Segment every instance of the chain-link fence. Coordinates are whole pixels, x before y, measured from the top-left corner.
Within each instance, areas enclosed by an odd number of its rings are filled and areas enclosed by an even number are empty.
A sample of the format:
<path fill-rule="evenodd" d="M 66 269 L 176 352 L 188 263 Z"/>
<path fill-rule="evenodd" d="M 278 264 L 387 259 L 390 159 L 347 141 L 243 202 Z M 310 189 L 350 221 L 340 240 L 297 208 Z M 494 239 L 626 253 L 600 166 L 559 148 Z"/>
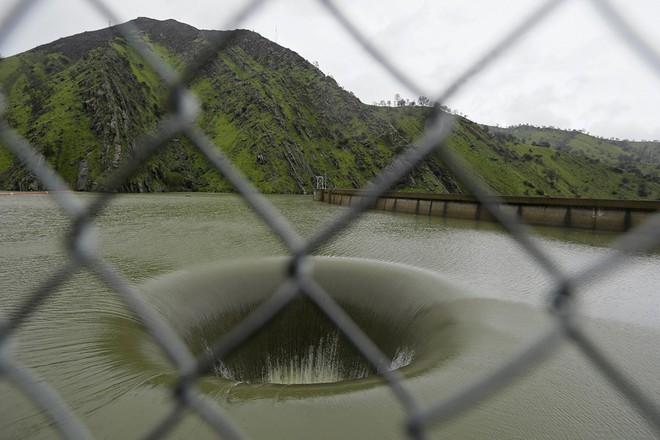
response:
<path fill-rule="evenodd" d="M 381 375 L 399 401 L 405 413 L 406 426 L 401 426 L 401 437 L 426 438 L 430 427 L 439 425 L 510 384 L 524 371 L 548 358 L 560 343 L 571 343 L 612 384 L 660 435 L 660 411 L 649 396 L 609 359 L 605 352 L 581 329 L 579 320 L 575 318 L 575 289 L 589 281 L 596 281 L 625 260 L 625 255 L 653 250 L 660 242 L 660 214 L 656 214 L 643 224 L 621 236 L 611 247 L 616 251 L 586 269 L 570 274 L 560 268 L 533 239 L 533 233 L 516 218 L 496 208 L 497 202 L 491 197 L 484 198 L 483 204 L 532 259 L 540 263 L 553 277 L 555 286 L 551 311 L 553 326 L 502 365 L 479 380 L 449 396 L 439 396 L 433 404 L 422 404 L 397 371 L 389 371 L 389 362 L 379 348 L 316 281 L 311 268 L 310 255 L 342 231 L 371 206 L 377 197 L 388 189 L 431 153 L 439 155 L 447 167 L 476 194 L 482 194 L 464 163 L 459 165 L 444 142 L 452 128 L 452 116 L 440 110 L 441 106 L 503 54 L 550 16 L 559 12 L 566 1 L 550 0 L 543 3 L 488 50 L 434 100 L 438 105 L 424 132 L 391 166 L 364 189 L 365 197 L 307 239 L 302 239 L 266 197 L 258 193 L 251 184 L 196 125 L 197 101 L 187 86 L 211 56 L 223 50 L 231 34 L 226 34 L 195 56 L 184 70 L 176 71 L 153 53 L 130 26 L 119 27 L 118 31 L 167 85 L 173 110 L 162 119 L 155 133 L 144 135 L 139 141 L 134 160 L 125 161 L 112 176 L 107 186 L 110 190 L 119 188 L 149 159 L 159 154 L 159 149 L 175 136 L 187 137 L 218 171 L 231 182 L 236 190 L 285 245 L 291 261 L 285 282 L 262 304 L 203 355 L 196 358 L 172 328 L 154 312 L 120 270 L 101 256 L 96 243 L 96 221 L 113 197 L 112 192 L 98 194 L 91 203 L 85 205 L 28 141 L 5 121 L 0 122 L 0 140 L 38 179 L 69 218 L 68 261 L 36 290 L 23 292 L 22 306 L 0 320 L 0 374 L 39 407 L 65 438 L 90 438 L 90 431 L 58 395 L 57 391 L 14 357 L 16 331 L 30 318 L 38 314 L 48 299 L 77 272 L 84 268 L 111 288 L 143 324 L 177 369 L 178 382 L 171 392 L 171 412 L 150 430 L 149 438 L 156 438 L 170 432 L 185 411 L 194 411 L 224 438 L 244 438 L 237 425 L 217 403 L 207 398 L 196 388 L 196 381 L 212 368 L 216 359 L 224 359 L 284 310 L 300 294 L 318 306 Z M 639 59 L 660 75 L 660 58 L 652 48 L 607 0 L 592 0 L 594 14 L 605 20 L 611 29 Z M 319 0 L 327 13 L 389 73 L 408 89 L 420 96 L 426 95 L 401 67 L 385 57 L 340 8 L 331 0 Z M 30 31 L 21 25 L 36 1 L 18 1 L 8 14 L 0 19 L 0 41 L 13 34 Z M 250 1 L 225 27 L 234 29 L 268 1 Z M 111 22 L 118 23 L 111 2 L 88 0 L 90 4 Z"/>

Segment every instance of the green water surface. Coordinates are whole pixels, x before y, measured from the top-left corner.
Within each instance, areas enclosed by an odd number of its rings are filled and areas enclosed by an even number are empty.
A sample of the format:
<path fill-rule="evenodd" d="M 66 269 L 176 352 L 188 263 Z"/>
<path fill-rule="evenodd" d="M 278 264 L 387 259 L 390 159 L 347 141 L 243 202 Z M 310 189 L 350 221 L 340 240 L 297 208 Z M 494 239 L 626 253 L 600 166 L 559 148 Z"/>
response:
<path fill-rule="evenodd" d="M 485 374 L 530 342 L 548 324 L 547 301 L 555 286 L 552 276 L 499 227 L 494 224 L 377 212 L 370 212 L 315 251 L 315 255 L 359 258 L 404 264 L 429 271 L 460 290 L 461 300 L 451 306 L 452 323 L 431 337 L 446 339 L 443 355 L 432 369 L 405 380 L 422 406 L 430 405 Z M 117 294 L 83 267 L 45 301 L 15 333 L 12 356 L 46 380 L 97 438 L 140 438 L 173 408 L 171 388 L 173 366 L 145 364 L 145 355 L 159 348 L 143 330 Z M 99 255 L 120 274 L 138 287 L 169 272 L 209 263 L 287 254 L 281 242 L 238 196 L 211 194 L 118 195 L 96 221 Z M 653 429 L 574 346 L 565 343 L 517 381 L 449 422 L 435 427 L 429 433 L 432 438 L 502 439 L 555 438 L 655 438 Z M 220 407 L 248 438 L 402 439 L 405 412 L 393 393 L 384 385 L 361 387 L 340 386 L 323 393 L 299 386 L 295 392 L 232 392 L 230 387 L 214 385 L 214 378 L 199 381 L 200 391 Z M 660 256 L 656 253 L 632 256 L 625 263 L 575 291 L 582 323 L 597 344 L 658 405 L 660 401 L 660 304 Z M 0 312 L 3 319 L 19 311 L 27 296 L 68 261 L 65 238 L 72 224 L 47 195 L 0 197 Z M 617 236 L 610 234 L 547 228 L 533 239 L 562 270 L 572 273 L 609 255 L 608 244 Z M 40 411 L 5 379 L 0 380 L 0 438 L 25 439 L 55 438 L 57 434 Z M 268 200 L 303 238 L 311 236 L 346 208 L 313 202 L 309 196 L 268 196 Z M 172 438 L 217 438 L 200 416 L 187 414 L 172 432 Z M 86 204 L 95 196 L 76 194 Z"/>

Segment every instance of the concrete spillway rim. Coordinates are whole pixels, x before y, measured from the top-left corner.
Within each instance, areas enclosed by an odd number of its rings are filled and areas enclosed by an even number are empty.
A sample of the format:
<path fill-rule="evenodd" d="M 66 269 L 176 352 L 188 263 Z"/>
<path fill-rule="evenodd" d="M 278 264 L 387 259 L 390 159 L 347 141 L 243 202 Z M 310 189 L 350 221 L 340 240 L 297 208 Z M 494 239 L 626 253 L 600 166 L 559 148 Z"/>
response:
<path fill-rule="evenodd" d="M 311 264 L 311 276 L 344 308 L 364 309 L 377 318 L 382 325 L 392 324 L 396 326 L 395 333 L 404 335 L 404 344 L 415 345 L 415 359 L 409 364 L 398 368 L 403 377 L 412 377 L 423 373 L 443 361 L 444 346 L 452 342 L 435 337 L 436 329 L 452 323 L 451 311 L 446 305 L 464 296 L 463 291 L 433 272 L 404 264 L 355 258 L 309 257 Z M 195 332 L 195 327 L 209 318 L 223 301 L 238 301 L 242 305 L 249 302 L 250 291 L 263 291 L 254 297 L 264 298 L 286 279 L 291 257 L 263 257 L 213 262 L 164 274 L 145 283 L 140 288 L 147 300 L 174 328 L 186 340 L 187 336 Z M 248 383 L 216 377 L 201 377 L 199 386 L 203 388 L 230 387 L 233 395 L 249 394 L 257 388 L 262 395 L 294 396 L 298 393 L 310 394 L 335 394 L 384 385 L 382 377 L 377 375 L 331 383 L 295 384 L 263 383 Z M 373 322 L 356 322 L 361 327 L 374 327 Z M 168 365 L 156 360 L 158 369 L 166 369 Z M 207 293 L 215 288 L 213 295 Z"/>

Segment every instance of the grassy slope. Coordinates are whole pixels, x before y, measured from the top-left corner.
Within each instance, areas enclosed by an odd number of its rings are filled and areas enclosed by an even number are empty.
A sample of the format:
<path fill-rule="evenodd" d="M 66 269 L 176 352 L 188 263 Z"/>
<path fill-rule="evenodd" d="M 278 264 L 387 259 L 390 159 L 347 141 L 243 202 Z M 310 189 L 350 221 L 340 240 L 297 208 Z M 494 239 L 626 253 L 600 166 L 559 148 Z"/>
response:
<path fill-rule="evenodd" d="M 564 130 L 547 127 L 538 127 L 526 125 L 514 126 L 516 127 L 502 128 L 489 127 L 491 131 L 511 134 L 519 143 L 528 144 L 546 145 L 550 148 L 578 153 L 623 169 L 636 170 L 645 175 L 656 176 L 660 173 L 660 141 L 633 141 L 598 138 L 575 130 Z"/>
<path fill-rule="evenodd" d="M 68 182 L 75 178 L 75 168 L 80 157 L 81 145 L 93 139 L 86 127 L 90 123 L 81 110 L 81 104 L 75 95 L 75 74 L 65 58 L 55 54 L 33 53 L 18 60 L 12 60 L 6 64 L 2 61 L 0 78 L 10 78 L 4 83 L 8 96 L 8 122 L 24 135 L 53 165 Z M 5 161 L 0 169 L 5 170 L 10 164 Z"/>

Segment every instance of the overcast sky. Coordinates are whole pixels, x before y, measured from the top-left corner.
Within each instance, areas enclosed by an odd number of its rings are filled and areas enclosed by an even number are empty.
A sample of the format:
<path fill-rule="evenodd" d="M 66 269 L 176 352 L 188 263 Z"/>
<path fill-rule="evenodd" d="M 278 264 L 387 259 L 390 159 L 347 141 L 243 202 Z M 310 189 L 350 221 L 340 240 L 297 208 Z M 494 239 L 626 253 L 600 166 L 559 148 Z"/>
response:
<path fill-rule="evenodd" d="M 474 78 L 445 104 L 479 123 L 505 126 L 523 123 L 583 130 L 595 135 L 625 139 L 660 139 L 660 74 L 638 58 L 617 36 L 587 0 L 568 0 L 519 43 Z M 517 23 L 541 3 L 535 0 L 335 0 L 357 27 L 395 64 L 409 76 L 428 97 L 434 98 Z M 253 30 L 313 62 L 366 103 L 393 100 L 395 93 L 415 100 L 417 95 L 403 87 L 371 59 L 338 25 L 325 9 L 312 0 L 267 0 L 244 21 L 234 26 Z M 82 0 L 43 0 L 35 4 L 0 42 L 0 54 L 8 56 L 64 36 L 108 26 L 110 20 Z M 106 0 L 120 22 L 143 16 L 161 19 L 171 18 L 205 29 L 226 29 L 230 19 L 244 3 L 237 0 Z M 655 52 L 660 54 L 660 0 L 612 0 L 613 4 L 647 41 L 653 43 Z M 16 0 L 3 0 L 0 6 L 1 23 Z"/>

